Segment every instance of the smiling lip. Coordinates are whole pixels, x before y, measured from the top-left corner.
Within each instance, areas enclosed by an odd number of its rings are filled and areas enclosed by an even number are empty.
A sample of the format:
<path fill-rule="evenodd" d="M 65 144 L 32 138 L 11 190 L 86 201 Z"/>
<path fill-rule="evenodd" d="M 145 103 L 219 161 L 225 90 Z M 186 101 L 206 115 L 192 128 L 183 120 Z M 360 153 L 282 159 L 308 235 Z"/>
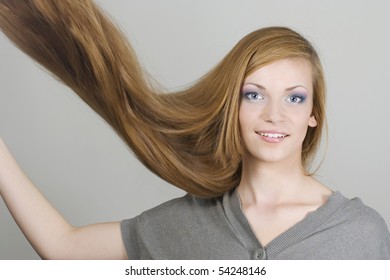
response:
<path fill-rule="evenodd" d="M 262 140 L 269 143 L 278 143 L 282 141 L 287 137 L 290 136 L 286 133 L 277 131 L 256 131 L 256 134 L 260 135 Z"/>

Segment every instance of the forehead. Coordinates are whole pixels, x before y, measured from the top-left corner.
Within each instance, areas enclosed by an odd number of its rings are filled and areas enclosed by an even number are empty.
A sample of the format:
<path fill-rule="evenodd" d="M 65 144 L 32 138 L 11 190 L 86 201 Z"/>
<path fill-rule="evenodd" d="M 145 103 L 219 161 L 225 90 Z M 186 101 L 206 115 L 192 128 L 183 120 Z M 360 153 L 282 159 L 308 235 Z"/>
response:
<path fill-rule="evenodd" d="M 291 87 L 291 86 L 302 85 L 311 90 L 313 83 L 313 72 L 311 63 L 307 60 L 302 58 L 287 58 L 275 61 L 260 68 L 250 74 L 245 78 L 244 83 L 252 83 L 259 84 L 266 88 Z"/>

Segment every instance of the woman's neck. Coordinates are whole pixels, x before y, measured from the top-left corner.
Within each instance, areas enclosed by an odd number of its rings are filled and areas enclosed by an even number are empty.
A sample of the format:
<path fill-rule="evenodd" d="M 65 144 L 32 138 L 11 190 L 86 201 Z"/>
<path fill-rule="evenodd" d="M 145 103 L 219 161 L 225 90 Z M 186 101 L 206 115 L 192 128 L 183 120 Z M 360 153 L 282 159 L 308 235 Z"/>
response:
<path fill-rule="evenodd" d="M 241 199 L 246 204 L 275 204 L 275 205 L 292 201 L 302 196 L 309 185 L 311 185 L 315 180 L 309 176 L 307 176 L 301 164 L 296 161 L 270 162 L 263 162 L 251 159 L 243 159 L 243 170 L 240 184 L 238 188 Z"/>

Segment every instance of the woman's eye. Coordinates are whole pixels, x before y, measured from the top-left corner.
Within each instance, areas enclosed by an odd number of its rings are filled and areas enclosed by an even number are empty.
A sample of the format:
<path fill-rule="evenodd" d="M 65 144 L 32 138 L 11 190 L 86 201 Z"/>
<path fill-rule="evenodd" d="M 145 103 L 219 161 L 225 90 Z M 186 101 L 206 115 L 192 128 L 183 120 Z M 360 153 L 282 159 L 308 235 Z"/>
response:
<path fill-rule="evenodd" d="M 300 95 L 292 95 L 288 97 L 287 100 L 288 101 L 292 103 L 302 103 L 305 99 L 305 97 Z"/>
<path fill-rule="evenodd" d="M 246 92 L 245 94 L 244 92 L 244 97 L 249 100 L 254 101 L 256 101 L 264 99 L 264 98 L 260 93 L 254 92 Z"/>

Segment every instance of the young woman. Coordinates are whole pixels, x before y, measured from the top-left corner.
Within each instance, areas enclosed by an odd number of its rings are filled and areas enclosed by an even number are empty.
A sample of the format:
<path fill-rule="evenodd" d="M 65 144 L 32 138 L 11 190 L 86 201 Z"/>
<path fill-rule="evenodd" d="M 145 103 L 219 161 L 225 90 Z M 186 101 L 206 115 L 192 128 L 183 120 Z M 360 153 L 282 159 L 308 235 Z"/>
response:
<path fill-rule="evenodd" d="M 325 120 L 325 88 L 322 68 L 317 53 L 308 41 L 299 34 L 287 28 L 275 27 L 260 29 L 244 37 L 217 66 L 191 87 L 181 92 L 165 94 L 154 91 L 143 74 L 132 49 L 121 34 L 92 1 L 0 0 L 0 28 L 16 45 L 56 75 L 109 123 L 148 168 L 167 181 L 188 192 L 186 196 L 170 201 L 129 220 L 74 228 L 50 205 L 23 173 L 4 144 L 0 140 L 0 193 L 15 220 L 41 258 L 140 259 L 390 259 L 390 234 L 383 219 L 358 199 L 349 199 L 316 181 L 307 170 L 319 145 Z"/>

